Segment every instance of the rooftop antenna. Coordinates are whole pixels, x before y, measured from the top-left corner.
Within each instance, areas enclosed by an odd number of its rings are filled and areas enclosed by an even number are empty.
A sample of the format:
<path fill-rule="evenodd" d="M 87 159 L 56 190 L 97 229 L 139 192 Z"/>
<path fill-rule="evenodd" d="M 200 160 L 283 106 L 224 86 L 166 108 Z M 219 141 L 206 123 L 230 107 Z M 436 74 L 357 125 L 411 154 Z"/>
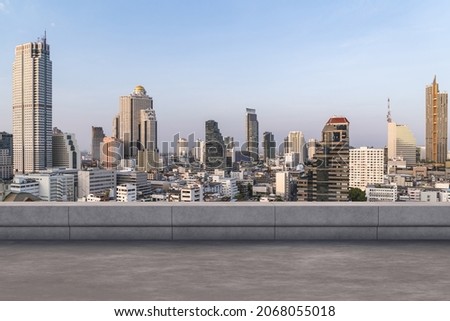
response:
<path fill-rule="evenodd" d="M 390 123 L 392 122 L 391 112 L 390 105 L 390 99 L 389 97 L 387 101 L 388 103 L 388 109 L 387 118 L 387 122 Z"/>

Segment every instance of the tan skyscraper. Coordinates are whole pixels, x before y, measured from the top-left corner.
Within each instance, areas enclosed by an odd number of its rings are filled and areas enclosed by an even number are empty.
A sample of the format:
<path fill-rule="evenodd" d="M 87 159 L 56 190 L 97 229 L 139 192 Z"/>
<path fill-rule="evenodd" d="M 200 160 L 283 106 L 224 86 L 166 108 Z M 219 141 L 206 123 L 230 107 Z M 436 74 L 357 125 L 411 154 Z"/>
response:
<path fill-rule="evenodd" d="M 438 163 L 445 163 L 447 156 L 448 123 L 448 93 L 439 93 L 439 87 L 435 76 L 433 82 L 433 83 L 426 87 L 426 160 Z"/>
<path fill-rule="evenodd" d="M 130 160 L 137 160 L 138 167 L 148 170 L 158 162 L 157 143 L 157 123 L 155 110 L 153 108 L 153 102 L 152 97 L 148 96 L 144 86 L 136 86 L 132 94 L 127 96 L 120 97 L 120 102 L 119 113 L 114 120 L 113 125 L 113 135 L 123 142 L 124 154 L 124 158 Z"/>
<path fill-rule="evenodd" d="M 52 167 L 52 63 L 50 59 L 50 48 L 46 41 L 46 36 L 36 42 L 31 42 L 17 46 L 15 50 L 15 59 L 13 65 L 13 137 L 14 169 L 20 173 L 28 173 L 46 169 Z"/>

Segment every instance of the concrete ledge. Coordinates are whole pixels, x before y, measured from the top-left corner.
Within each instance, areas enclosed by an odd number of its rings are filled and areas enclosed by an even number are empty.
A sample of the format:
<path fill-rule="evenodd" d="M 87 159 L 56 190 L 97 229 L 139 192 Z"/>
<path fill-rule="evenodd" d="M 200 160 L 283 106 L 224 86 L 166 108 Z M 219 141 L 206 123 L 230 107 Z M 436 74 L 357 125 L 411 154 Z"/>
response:
<path fill-rule="evenodd" d="M 0 227 L 0 240 L 69 240 L 69 227 L 14 227 L 11 226 L 7 227 Z"/>
<path fill-rule="evenodd" d="M 39 206 L 35 207 L 27 206 L 0 206 L 0 226 L 69 226 L 68 211 L 67 206 L 62 206 L 58 204 L 50 205 L 48 203 L 44 206 Z"/>
<path fill-rule="evenodd" d="M 440 227 L 419 227 L 378 227 L 378 239 L 381 240 L 450 240 L 450 226 Z"/>
<path fill-rule="evenodd" d="M 244 226 L 246 227 L 173 227 L 173 240 L 274 240 L 274 227 L 250 227 Z"/>
<path fill-rule="evenodd" d="M 172 227 L 70 227 L 70 240 L 172 240 Z"/>
<path fill-rule="evenodd" d="M 275 206 L 276 222 L 276 226 L 359 226 L 376 226 L 378 223 L 378 207 L 370 206 L 334 206 L 329 203 L 319 206 L 308 206 L 290 205 Z"/>
<path fill-rule="evenodd" d="M 70 226 L 117 226 L 121 227 L 126 226 L 172 226 L 171 208 L 167 206 L 131 206 L 133 207 L 117 205 L 113 207 L 109 206 L 105 207 L 100 205 L 95 206 L 89 206 L 69 207 L 69 222 Z"/>
<path fill-rule="evenodd" d="M 243 205 L 239 204 L 235 205 L 211 205 L 207 206 L 203 205 L 195 205 L 190 204 L 182 206 L 182 205 L 173 206 L 172 210 L 173 214 L 173 226 L 234 226 L 238 227 L 245 226 L 266 226 L 275 227 L 275 220 L 274 207 L 270 205 L 267 206 L 261 205 L 254 206 L 250 205 Z"/>
<path fill-rule="evenodd" d="M 51 204 L 42 202 L 30 204 L 22 203 L 18 204 L 0 203 L 0 240 L 167 240 L 378 240 L 450 240 L 450 204 L 414 204 L 409 203 L 397 204 L 339 203 L 275 203 L 265 204 L 243 203 L 164 204 L 144 203 L 122 204 L 57 203 Z"/>
<path fill-rule="evenodd" d="M 329 227 L 276 227 L 276 240 L 377 240 L 377 227 L 335 227 L 337 226 Z"/>

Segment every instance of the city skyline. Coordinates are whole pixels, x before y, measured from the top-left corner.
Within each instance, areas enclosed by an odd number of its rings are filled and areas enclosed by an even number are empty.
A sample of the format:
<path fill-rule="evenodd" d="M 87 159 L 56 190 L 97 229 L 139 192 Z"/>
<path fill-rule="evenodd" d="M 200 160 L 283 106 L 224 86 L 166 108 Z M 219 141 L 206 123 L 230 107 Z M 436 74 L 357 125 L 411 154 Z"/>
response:
<path fill-rule="evenodd" d="M 210 4 L 204 1 L 186 4 L 180 1 L 156 2 L 136 2 L 131 6 L 82 2 L 76 5 L 50 1 L 14 3 L 2 0 L 0 26 L 5 38 L 0 45 L 0 131 L 12 132 L 11 74 L 15 45 L 37 40 L 36 27 L 47 29 L 49 42 L 52 46 L 53 76 L 53 124 L 65 132 L 76 133 L 81 150 L 90 150 L 91 126 L 102 126 L 107 136 L 112 134 L 111 118 L 116 114 L 120 98 L 137 85 L 143 85 L 153 99 L 158 115 L 160 141 L 171 141 L 179 131 L 181 138 L 195 132 L 195 138 L 204 138 L 204 122 L 209 119 L 217 120 L 224 136 L 234 136 L 236 141 L 245 142 L 242 112 L 246 107 L 258 110 L 259 132 L 272 131 L 278 146 L 289 131 L 302 131 L 306 139 L 319 138 L 322 124 L 331 115 L 344 115 L 352 124 L 350 145 L 384 147 L 386 143 L 386 98 L 391 97 L 393 116 L 397 122 L 410 126 L 420 146 L 425 144 L 425 104 L 424 89 L 436 73 L 443 91 L 450 89 L 450 63 L 447 58 L 450 50 L 439 38 L 448 30 L 444 19 L 434 19 L 436 7 L 441 15 L 448 15 L 450 4 L 441 1 L 432 8 L 415 0 L 407 5 L 367 1 L 307 3 L 285 1 L 278 5 L 269 1 L 229 1 Z M 111 23 L 122 11 L 134 13 L 136 18 L 126 26 Z M 436 50 L 430 51 L 430 43 L 440 44 Z"/>

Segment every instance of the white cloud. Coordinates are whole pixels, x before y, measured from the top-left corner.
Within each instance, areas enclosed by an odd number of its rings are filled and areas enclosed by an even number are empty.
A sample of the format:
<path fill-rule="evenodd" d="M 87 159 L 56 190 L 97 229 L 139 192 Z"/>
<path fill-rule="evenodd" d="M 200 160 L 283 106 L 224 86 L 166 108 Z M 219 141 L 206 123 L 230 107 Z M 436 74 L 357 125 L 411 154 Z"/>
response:
<path fill-rule="evenodd" d="M 0 12 L 5 12 L 6 10 L 6 5 L 4 3 L 0 2 Z"/>

